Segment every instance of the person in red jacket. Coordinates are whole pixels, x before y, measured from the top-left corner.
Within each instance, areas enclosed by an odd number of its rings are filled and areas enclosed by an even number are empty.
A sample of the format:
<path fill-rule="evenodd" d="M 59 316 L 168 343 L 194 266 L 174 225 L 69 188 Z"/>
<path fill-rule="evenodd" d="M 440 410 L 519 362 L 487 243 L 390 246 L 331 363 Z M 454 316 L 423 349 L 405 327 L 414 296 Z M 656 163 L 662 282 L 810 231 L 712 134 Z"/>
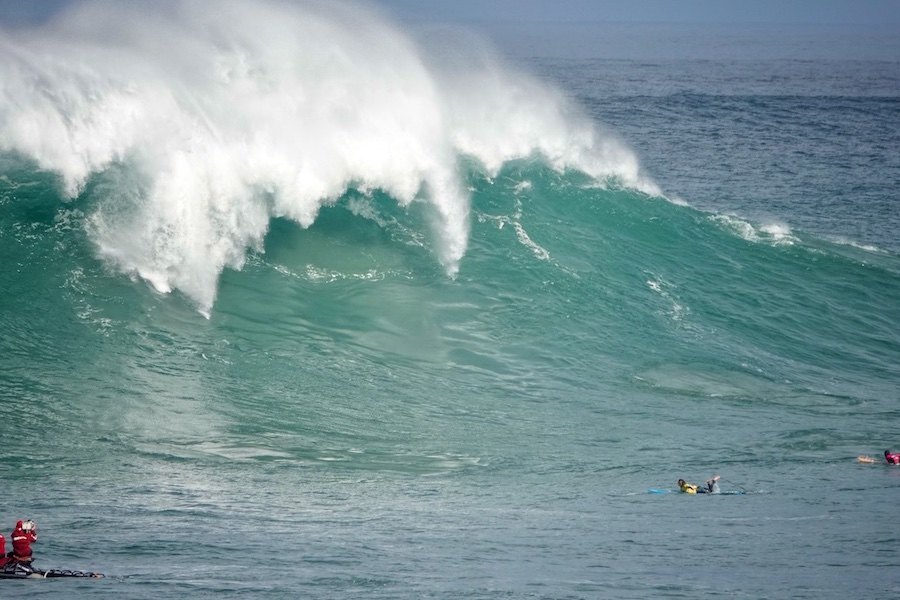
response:
<path fill-rule="evenodd" d="M 19 563 L 30 563 L 32 560 L 32 552 L 30 544 L 37 541 L 36 524 L 30 520 L 19 520 L 16 524 L 11 537 L 13 550 L 12 551 L 12 558 Z"/>
<path fill-rule="evenodd" d="M 6 554 L 6 540 L 4 536 L 0 533 L 0 567 L 4 567 L 9 560 Z"/>

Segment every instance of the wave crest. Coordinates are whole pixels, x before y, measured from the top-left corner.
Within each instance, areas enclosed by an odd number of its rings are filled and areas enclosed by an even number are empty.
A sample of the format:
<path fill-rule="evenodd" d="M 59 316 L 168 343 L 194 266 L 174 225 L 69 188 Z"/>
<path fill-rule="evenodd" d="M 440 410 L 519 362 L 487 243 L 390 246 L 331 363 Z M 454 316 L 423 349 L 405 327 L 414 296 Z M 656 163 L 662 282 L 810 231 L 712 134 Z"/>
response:
<path fill-rule="evenodd" d="M 63 177 L 66 196 L 77 197 L 93 174 L 108 174 L 89 231 L 103 257 L 125 272 L 138 274 L 163 292 L 180 289 L 205 312 L 213 306 L 219 273 L 226 267 L 241 268 L 248 248 L 260 248 L 271 217 L 286 217 L 309 227 L 322 206 L 338 199 L 347 188 L 383 190 L 402 205 L 418 200 L 429 203 L 435 217 L 435 252 L 449 274 L 454 274 L 466 250 L 469 230 L 469 199 L 459 175 L 458 156 L 470 155 L 492 172 L 511 159 L 539 152 L 556 168 L 574 168 L 656 193 L 655 185 L 643 178 L 634 155 L 614 139 L 601 135 L 561 94 L 512 69 L 486 51 L 452 65 L 439 60 L 371 8 L 351 4 L 289 3 L 260 0 L 213 2 L 198 0 L 141 7 L 136 3 L 81 2 L 41 28 L 9 32 L 0 52 L 0 148 L 25 154 Z"/>

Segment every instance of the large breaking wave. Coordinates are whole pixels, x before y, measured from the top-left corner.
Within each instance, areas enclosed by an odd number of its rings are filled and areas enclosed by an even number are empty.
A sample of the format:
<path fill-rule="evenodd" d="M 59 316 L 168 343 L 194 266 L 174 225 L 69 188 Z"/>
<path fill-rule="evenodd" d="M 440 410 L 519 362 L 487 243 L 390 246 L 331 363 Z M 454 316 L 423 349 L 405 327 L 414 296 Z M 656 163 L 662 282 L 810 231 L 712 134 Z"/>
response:
<path fill-rule="evenodd" d="M 258 0 L 211 2 L 195 0 L 152 4 L 81 2 L 40 27 L 6 32 L 0 48 L 0 149 L 26 156 L 42 168 L 59 173 L 66 198 L 78 197 L 98 178 L 87 228 L 100 256 L 121 271 L 140 276 L 162 292 L 180 289 L 206 313 L 215 301 L 218 277 L 224 268 L 242 268 L 248 248 L 260 249 L 272 217 L 287 217 L 306 227 L 313 223 L 321 207 L 338 199 L 346 190 L 382 190 L 402 205 L 424 201 L 433 216 L 432 248 L 451 276 L 466 252 L 469 229 L 469 196 L 459 172 L 459 157 L 470 156 L 490 174 L 513 158 L 538 154 L 555 168 L 573 168 L 656 194 L 655 185 L 643 177 L 634 155 L 613 137 L 601 134 L 562 94 L 501 62 L 487 47 L 452 42 L 437 49 L 417 41 L 371 7 L 357 4 L 292 3 Z"/>

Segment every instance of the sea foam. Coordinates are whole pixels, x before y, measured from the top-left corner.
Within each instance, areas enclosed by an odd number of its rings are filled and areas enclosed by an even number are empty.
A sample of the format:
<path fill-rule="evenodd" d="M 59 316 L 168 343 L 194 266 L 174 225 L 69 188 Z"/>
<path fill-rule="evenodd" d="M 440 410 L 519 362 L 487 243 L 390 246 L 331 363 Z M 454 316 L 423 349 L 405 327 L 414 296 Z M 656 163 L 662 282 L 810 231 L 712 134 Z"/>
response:
<path fill-rule="evenodd" d="M 403 206 L 415 201 L 427 202 L 434 217 L 433 250 L 451 277 L 466 252 L 469 230 L 469 197 L 460 175 L 459 157 L 470 156 L 492 174 L 510 159 L 538 155 L 556 168 L 571 168 L 653 193 L 659 190 L 642 175 L 636 157 L 612 136 L 603 134 L 562 94 L 505 64 L 485 47 L 428 49 L 370 6 L 353 4 L 189 0 L 154 4 L 79 2 L 41 27 L 5 32 L 0 51 L 0 149 L 19 153 L 60 174 L 66 197 L 81 195 L 92 175 L 102 175 L 88 229 L 101 257 L 123 272 L 140 276 L 162 292 L 181 290 L 207 314 L 216 299 L 218 277 L 225 268 L 241 269 L 248 249 L 260 249 L 272 217 L 286 217 L 308 228 L 322 206 L 335 201 L 348 189 L 384 191 Z"/>

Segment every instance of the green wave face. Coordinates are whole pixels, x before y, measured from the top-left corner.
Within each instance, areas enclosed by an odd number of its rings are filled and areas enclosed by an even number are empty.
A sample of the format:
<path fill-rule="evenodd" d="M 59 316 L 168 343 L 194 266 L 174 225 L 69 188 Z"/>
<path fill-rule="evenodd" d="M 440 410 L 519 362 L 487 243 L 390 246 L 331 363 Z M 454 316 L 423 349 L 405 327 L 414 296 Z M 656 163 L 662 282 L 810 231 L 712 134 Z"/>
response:
<path fill-rule="evenodd" d="M 216 306 L 205 319 L 184 294 L 160 294 L 140 278 L 129 278 L 101 259 L 90 237 L 93 212 L 103 209 L 102 186 L 69 203 L 59 200 L 55 178 L 8 158 L 2 193 L 4 253 L 2 329 L 3 395 L 22 412 L 49 415 L 33 432 L 50 459 L 83 456 L 109 435 L 134 451 L 146 444 L 166 446 L 164 452 L 254 453 L 291 460 L 311 460 L 323 446 L 357 468 L 437 469 L 468 460 L 468 415 L 477 414 L 489 432 L 478 444 L 498 450 L 507 440 L 529 434 L 551 415 L 565 424 L 587 406 L 632 418 L 658 403 L 669 413 L 688 401 L 767 407 L 774 419 L 782 411 L 835 409 L 881 402 L 895 382 L 900 343 L 897 334 L 898 261 L 895 256 L 825 242 L 678 205 L 571 172 L 558 173 L 539 161 L 514 161 L 491 179 L 475 168 L 465 176 L 472 190 L 470 246 L 456 277 L 449 277 L 435 258 L 426 233 L 429 213 L 423 204 L 401 207 L 385 193 L 349 190 L 305 229 L 288 220 L 273 220 L 264 243 L 239 270 L 226 270 L 219 281 Z M 426 448 L 436 439 L 456 457 L 428 458 Z M 365 455 L 350 452 L 357 446 L 370 447 Z M 19 425 L 9 420 L 7 435 Z"/>

